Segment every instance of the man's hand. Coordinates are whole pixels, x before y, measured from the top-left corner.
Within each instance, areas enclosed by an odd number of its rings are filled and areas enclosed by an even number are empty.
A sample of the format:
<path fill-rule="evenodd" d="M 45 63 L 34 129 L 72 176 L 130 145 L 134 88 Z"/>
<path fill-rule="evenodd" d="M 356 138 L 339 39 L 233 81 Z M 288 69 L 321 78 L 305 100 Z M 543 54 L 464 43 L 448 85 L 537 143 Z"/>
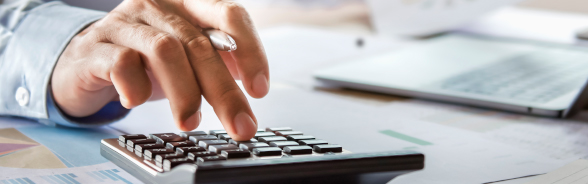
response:
<path fill-rule="evenodd" d="M 225 0 L 125 0 L 105 17 L 90 26 L 73 38 L 59 59 L 52 77 L 52 91 L 56 102 L 60 108 L 70 116 L 82 117 L 94 114 L 108 103 L 118 99 L 123 106 L 130 109 L 150 100 L 165 98 L 169 99 L 175 122 L 180 129 L 186 131 L 195 129 L 199 125 L 201 118 L 200 106 L 202 95 L 211 104 L 226 130 L 236 140 L 247 140 L 255 135 L 257 128 L 257 122 L 245 96 L 233 79 L 241 79 L 250 96 L 260 98 L 266 95 L 269 89 L 269 72 L 265 53 L 248 14 L 239 4 Z M 239 46 L 235 52 L 217 52 L 206 37 L 200 31 L 204 28 L 219 29 L 231 35 Z"/>

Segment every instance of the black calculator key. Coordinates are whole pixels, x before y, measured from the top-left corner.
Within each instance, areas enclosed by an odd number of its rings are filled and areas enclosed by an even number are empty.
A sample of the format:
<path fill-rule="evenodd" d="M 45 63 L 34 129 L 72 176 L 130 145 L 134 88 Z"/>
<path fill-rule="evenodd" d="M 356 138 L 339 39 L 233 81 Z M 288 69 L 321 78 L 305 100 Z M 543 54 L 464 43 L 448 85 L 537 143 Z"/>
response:
<path fill-rule="evenodd" d="M 190 135 L 189 140 L 195 143 L 198 143 L 199 141 L 206 140 L 215 140 L 219 139 L 215 136 L 211 135 L 204 135 L 200 136 L 191 136 Z"/>
<path fill-rule="evenodd" d="M 195 160 L 200 157 L 213 156 L 217 156 L 217 154 L 213 152 L 205 151 L 203 152 L 192 152 L 188 153 L 188 158 L 192 160 Z"/>
<path fill-rule="evenodd" d="M 166 144 L 166 148 L 167 148 L 171 149 L 176 150 L 176 148 L 183 147 L 189 147 L 196 146 L 194 142 L 188 141 L 182 141 L 180 142 L 169 142 Z"/>
<path fill-rule="evenodd" d="M 221 134 L 217 137 L 220 139 L 225 140 L 227 141 L 232 140 L 231 136 L 227 134 Z"/>
<path fill-rule="evenodd" d="M 229 159 L 238 158 L 247 158 L 251 156 L 250 152 L 246 150 L 241 149 L 237 149 L 235 150 L 223 150 L 221 153 L 221 155 Z"/>
<path fill-rule="evenodd" d="M 270 142 L 269 145 L 272 147 L 277 147 L 282 148 L 286 146 L 299 146 L 299 143 L 292 141 L 278 141 L 274 142 Z"/>
<path fill-rule="evenodd" d="M 288 135 L 290 136 L 286 136 L 287 140 L 292 141 L 297 141 L 297 142 L 301 140 L 310 140 L 315 139 L 315 137 L 310 135 Z"/>
<path fill-rule="evenodd" d="M 151 134 L 151 138 L 155 139 L 158 143 L 165 144 L 168 142 L 175 142 L 186 141 L 187 139 L 187 138 L 179 136 L 179 135 L 171 133 L 166 133 L 162 134 Z"/>
<path fill-rule="evenodd" d="M 274 133 L 279 136 L 283 136 L 286 137 L 284 136 L 295 135 L 303 135 L 303 133 L 299 131 L 278 131 Z"/>
<path fill-rule="evenodd" d="M 251 151 L 255 148 L 265 147 L 269 147 L 270 146 L 266 143 L 243 143 L 238 146 L 242 149 L 243 149 Z"/>
<path fill-rule="evenodd" d="M 266 128 L 266 131 L 270 132 L 279 131 L 292 131 L 293 129 L 289 127 L 268 127 L 270 128 Z"/>
<path fill-rule="evenodd" d="M 264 142 L 268 143 L 266 142 L 282 141 L 286 141 L 288 140 L 284 137 L 280 136 L 272 136 L 270 137 L 260 137 L 259 140 L 258 138 L 259 142 Z"/>
<path fill-rule="evenodd" d="M 253 138 L 248 141 L 238 141 L 232 140 L 234 139 L 229 140 L 229 144 L 233 144 L 238 146 L 243 143 L 256 143 L 259 141 Z"/>
<path fill-rule="evenodd" d="M 148 138 L 144 135 L 142 134 L 131 134 L 129 135 L 123 135 L 119 136 L 119 141 L 122 141 L 124 143 L 128 141 L 126 140 L 135 139 L 145 139 Z"/>
<path fill-rule="evenodd" d="M 199 146 L 206 148 L 207 148 L 211 145 L 219 145 L 228 144 L 228 142 L 224 140 L 202 140 L 204 141 L 199 141 Z"/>
<path fill-rule="evenodd" d="M 181 137 L 188 138 L 191 136 L 198 136 L 209 135 L 206 132 L 202 131 L 192 131 L 188 132 L 181 132 L 180 135 Z"/>
<path fill-rule="evenodd" d="M 156 143 L 156 140 L 152 139 L 129 139 L 131 140 L 127 140 L 127 145 L 131 147 L 131 149 L 132 147 L 133 149 L 136 144 L 143 144 Z"/>
<path fill-rule="evenodd" d="M 162 144 L 152 143 L 149 144 L 136 144 L 134 148 L 137 152 L 143 153 L 145 149 L 163 148 L 165 148 L 166 147 Z"/>
<path fill-rule="evenodd" d="M 257 155 L 258 156 L 278 156 L 282 155 L 282 151 L 280 148 L 276 147 L 258 147 L 260 148 L 255 148 L 252 150 L 253 154 Z"/>
<path fill-rule="evenodd" d="M 328 144 L 328 142 L 323 140 L 313 139 L 315 140 L 302 140 L 298 142 L 302 145 L 307 145 L 311 147 L 315 147 L 313 146 L 316 145 Z"/>
<path fill-rule="evenodd" d="M 314 151 L 318 153 L 335 152 L 335 153 L 342 152 L 342 147 L 339 145 L 330 144 L 326 145 L 315 145 L 313 148 Z"/>
<path fill-rule="evenodd" d="M 178 153 L 172 153 L 168 154 L 160 154 L 155 156 L 155 161 L 160 163 L 164 161 L 163 160 L 167 159 L 180 158 L 186 158 L 186 156 Z"/>
<path fill-rule="evenodd" d="M 264 137 L 277 136 L 272 132 L 257 132 L 254 137 L 254 138 L 259 139 L 259 137 Z"/>
<path fill-rule="evenodd" d="M 284 153 L 295 155 L 304 154 L 312 154 L 313 148 L 312 148 L 309 146 L 287 146 L 283 148 Z"/>
<path fill-rule="evenodd" d="M 191 160 L 187 158 L 175 158 L 173 159 L 167 159 L 163 161 L 163 170 L 166 171 L 170 171 L 172 168 L 181 164 L 188 163 L 193 163 L 193 160 Z"/>
<path fill-rule="evenodd" d="M 188 153 L 193 152 L 200 152 L 205 151 L 207 150 L 203 147 L 195 146 L 191 146 L 193 147 L 178 147 L 176 150 L 177 153 L 179 153 L 183 155 L 188 155 Z"/>
<path fill-rule="evenodd" d="M 224 130 L 210 130 L 209 133 L 211 135 L 218 136 L 220 134 L 229 134 Z"/>
<path fill-rule="evenodd" d="M 217 161 L 222 161 L 227 160 L 227 158 L 222 156 L 207 156 L 205 157 L 198 157 L 197 160 L 197 164 L 201 164 L 206 162 Z"/>
<path fill-rule="evenodd" d="M 161 148 L 157 148 L 155 149 L 148 149 L 144 150 L 144 158 L 148 160 L 152 160 L 154 159 L 156 155 L 163 154 L 175 153 L 174 152 L 172 149 Z"/>
<path fill-rule="evenodd" d="M 209 151 L 214 152 L 218 154 L 220 154 L 222 150 L 231 150 L 238 149 L 240 148 L 235 145 L 231 144 L 225 144 L 221 145 L 210 145 L 208 148 Z"/>

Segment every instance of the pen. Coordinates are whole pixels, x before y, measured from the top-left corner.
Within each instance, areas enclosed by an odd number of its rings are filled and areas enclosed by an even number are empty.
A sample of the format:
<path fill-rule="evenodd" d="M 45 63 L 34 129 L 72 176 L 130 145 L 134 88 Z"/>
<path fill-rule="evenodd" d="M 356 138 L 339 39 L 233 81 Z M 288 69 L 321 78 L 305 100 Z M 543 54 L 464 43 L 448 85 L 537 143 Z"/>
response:
<path fill-rule="evenodd" d="M 214 29 L 207 29 L 202 31 L 211 41 L 212 45 L 218 50 L 223 51 L 227 51 L 229 52 L 234 51 L 238 48 L 233 38 L 229 35 L 222 31 Z"/>

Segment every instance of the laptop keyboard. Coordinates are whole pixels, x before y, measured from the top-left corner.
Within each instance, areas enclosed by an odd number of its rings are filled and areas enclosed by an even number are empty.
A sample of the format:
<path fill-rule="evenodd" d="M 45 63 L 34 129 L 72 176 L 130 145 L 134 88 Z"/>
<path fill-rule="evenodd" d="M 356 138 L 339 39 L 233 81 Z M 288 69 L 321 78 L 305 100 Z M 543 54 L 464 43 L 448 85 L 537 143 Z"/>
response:
<path fill-rule="evenodd" d="M 530 102 L 544 103 L 554 99 L 581 87 L 586 81 L 588 77 L 588 54 L 576 52 L 544 52 L 521 55 L 507 59 L 501 62 L 493 63 L 487 66 L 444 80 L 441 85 L 442 89 L 513 99 Z"/>

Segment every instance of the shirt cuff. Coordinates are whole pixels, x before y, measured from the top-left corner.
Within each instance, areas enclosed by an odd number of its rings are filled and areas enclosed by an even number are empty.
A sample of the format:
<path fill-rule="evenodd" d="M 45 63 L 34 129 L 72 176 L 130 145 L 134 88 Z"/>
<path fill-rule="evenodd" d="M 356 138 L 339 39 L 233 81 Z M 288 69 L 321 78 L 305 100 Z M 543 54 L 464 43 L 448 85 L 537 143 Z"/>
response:
<path fill-rule="evenodd" d="M 69 117 L 60 111 L 54 103 L 51 93 L 50 80 L 54 66 L 71 39 L 88 25 L 105 16 L 105 12 L 91 10 L 69 6 L 59 1 L 54 1 L 39 6 L 29 11 L 16 28 L 0 59 L 0 84 L 3 88 L 0 92 L 0 115 L 16 116 L 37 119 L 42 123 L 50 125 L 60 125 L 78 127 L 86 127 L 102 125 L 119 119 L 128 114 L 129 110 L 124 109 L 117 101 L 107 105 L 95 115 L 83 118 L 77 118 Z"/>

